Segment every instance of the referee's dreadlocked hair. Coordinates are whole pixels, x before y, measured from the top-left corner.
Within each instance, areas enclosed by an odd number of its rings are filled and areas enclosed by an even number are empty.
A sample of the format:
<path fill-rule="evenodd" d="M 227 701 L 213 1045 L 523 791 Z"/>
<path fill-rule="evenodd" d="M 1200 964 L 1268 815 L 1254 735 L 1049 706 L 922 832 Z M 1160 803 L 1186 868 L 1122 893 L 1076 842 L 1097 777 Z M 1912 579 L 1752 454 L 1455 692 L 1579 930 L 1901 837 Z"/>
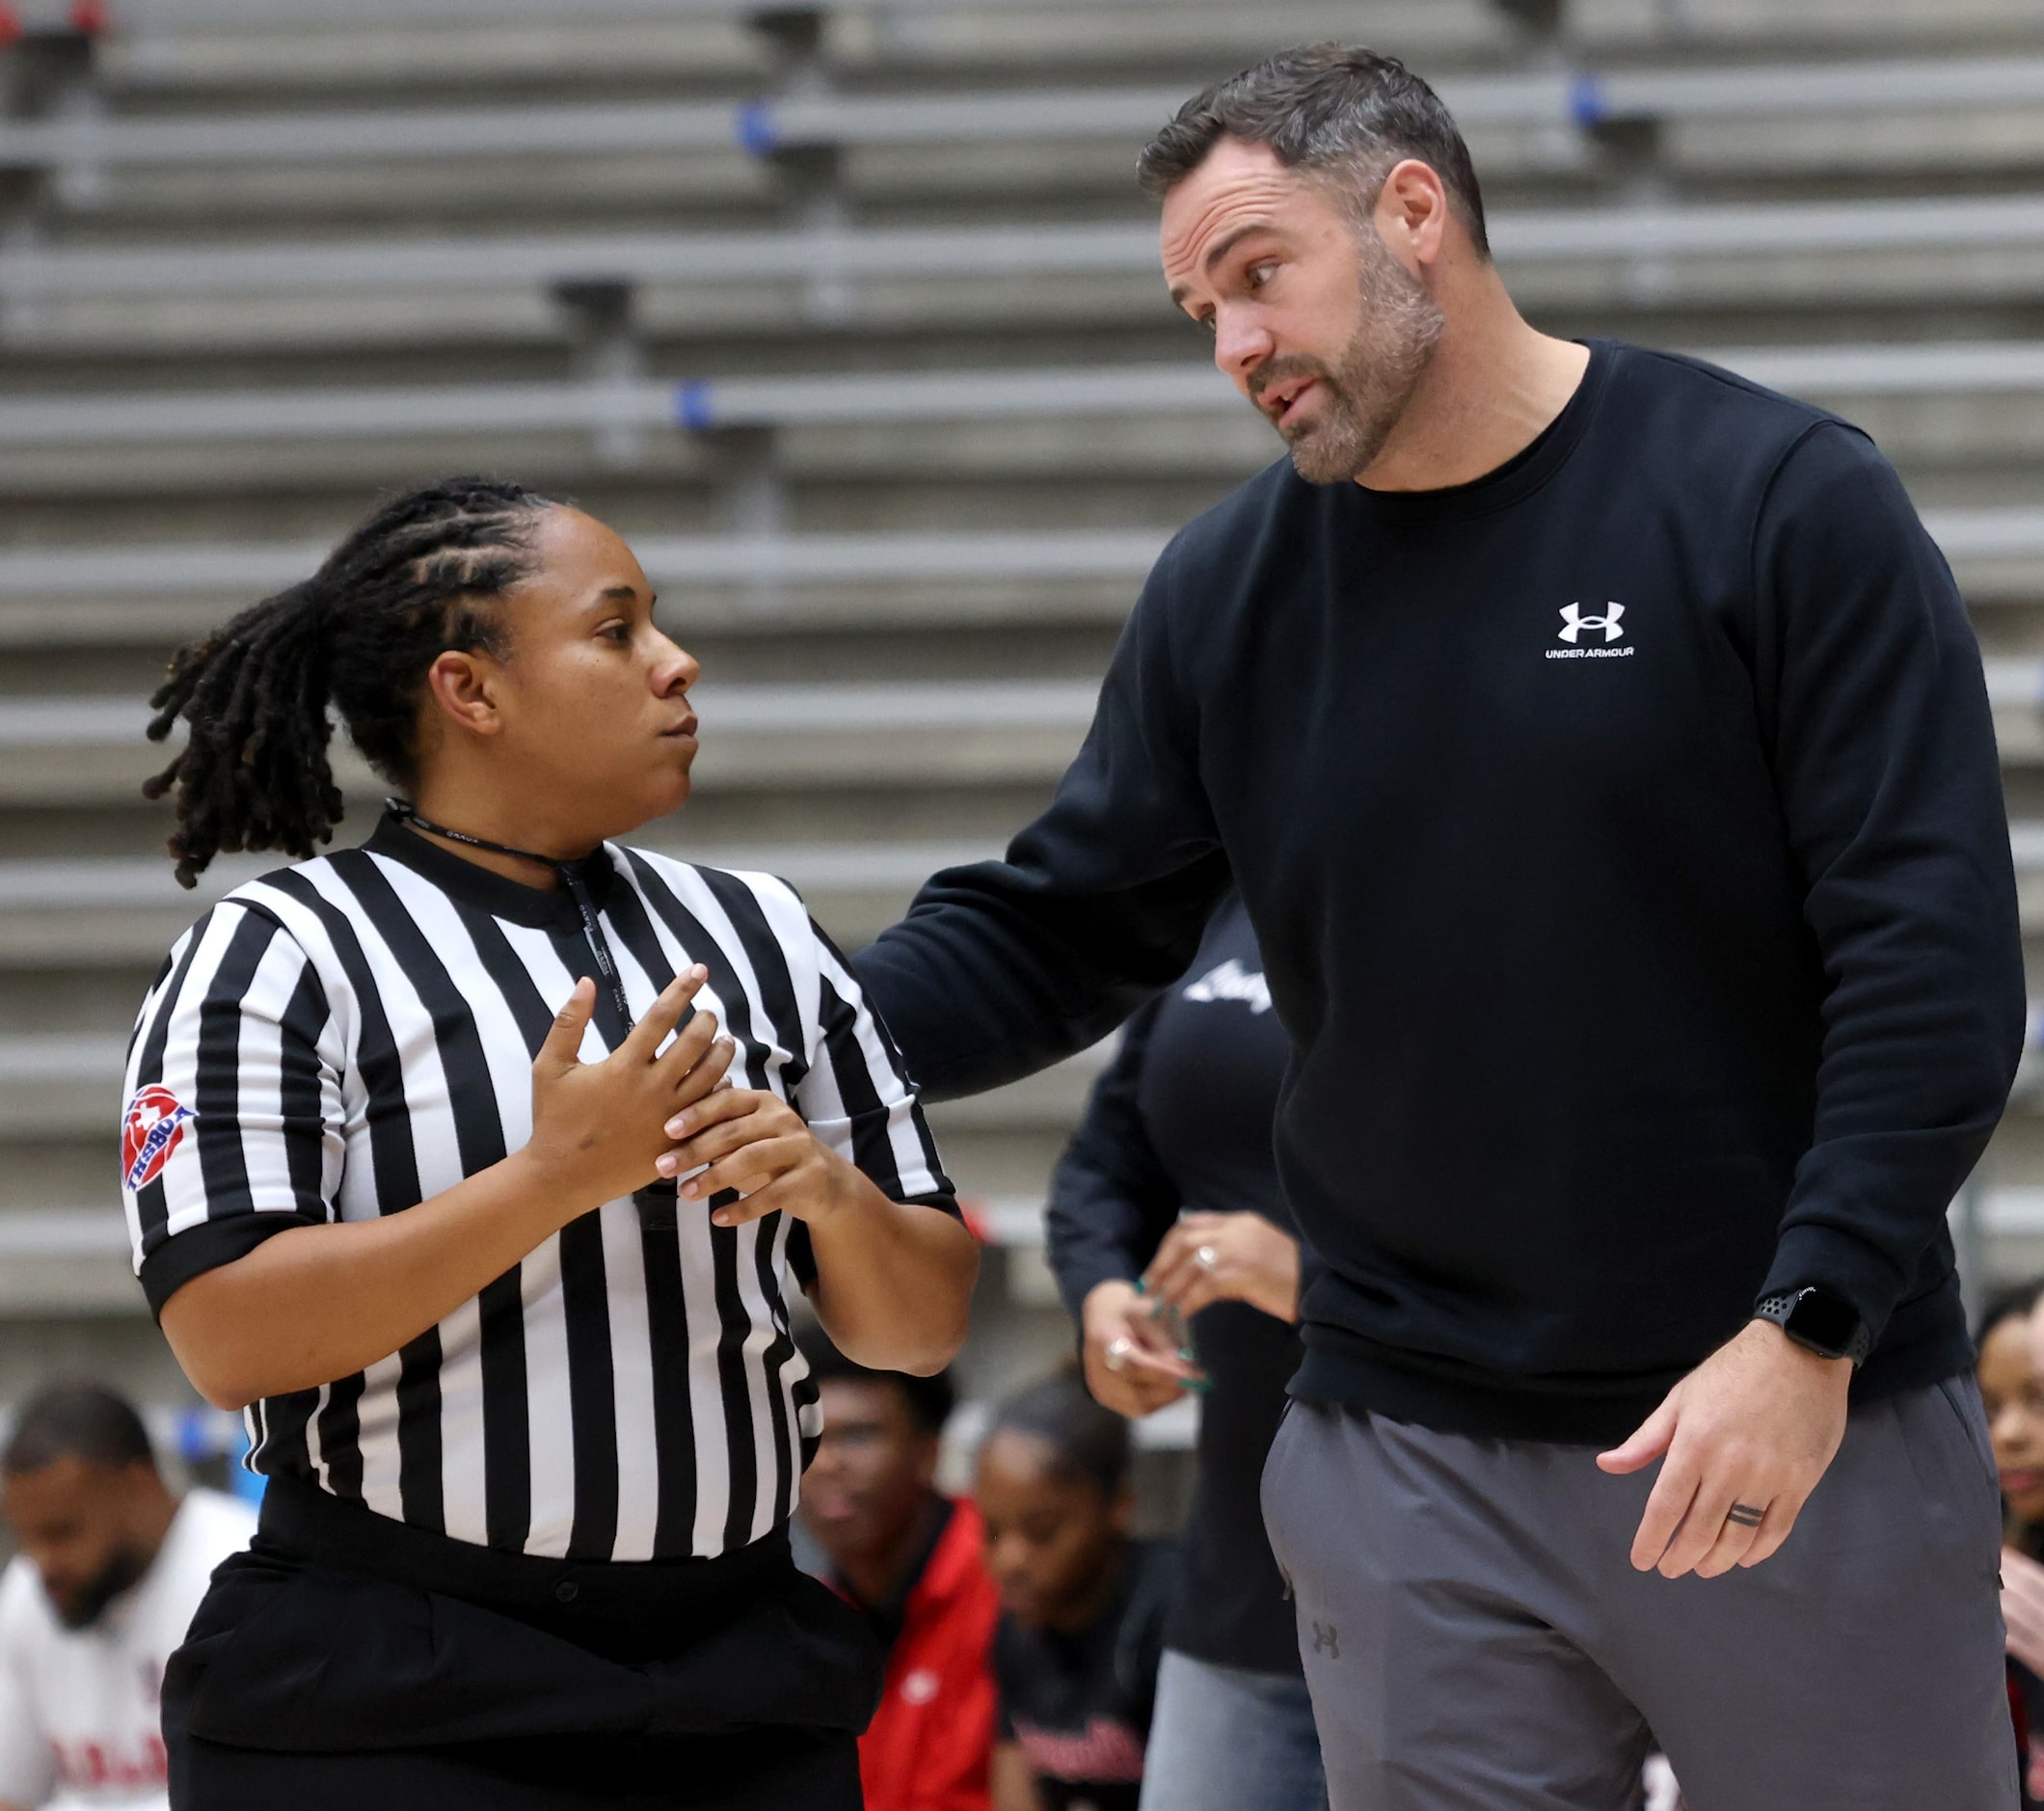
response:
<path fill-rule="evenodd" d="M 400 789 L 414 783 L 416 716 L 423 676 L 441 651 L 474 649 L 504 657 L 503 624 L 485 607 L 531 573 L 531 533 L 538 518 L 558 502 L 513 483 L 461 475 L 392 498 L 352 531 L 310 578 L 257 604 L 175 656 L 165 682 L 151 697 L 150 740 L 163 741 L 181 716 L 190 730 L 184 748 L 142 789 L 151 800 L 174 791 L 177 826 L 167 841 L 179 883 L 187 888 L 221 851 L 280 850 L 301 859 L 329 839 L 344 809 L 328 762 L 331 700 L 364 758 Z"/>

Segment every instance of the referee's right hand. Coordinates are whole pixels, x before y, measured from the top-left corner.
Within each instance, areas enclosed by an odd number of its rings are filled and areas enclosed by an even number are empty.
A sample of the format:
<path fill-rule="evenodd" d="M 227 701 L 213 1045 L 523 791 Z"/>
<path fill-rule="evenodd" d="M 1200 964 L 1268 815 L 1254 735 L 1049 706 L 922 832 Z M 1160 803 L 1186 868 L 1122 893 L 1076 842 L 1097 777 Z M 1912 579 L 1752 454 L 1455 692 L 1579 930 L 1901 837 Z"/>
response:
<path fill-rule="evenodd" d="M 565 1221 L 655 1181 L 659 1157 L 674 1147 L 663 1126 L 676 1112 L 710 1094 L 722 1078 L 736 1051 L 732 1039 L 719 1036 L 716 1017 L 698 1010 L 663 1052 L 660 1047 L 709 976 L 699 963 L 676 977 L 614 1052 L 596 1063 L 583 1063 L 578 1052 L 595 1007 L 595 983 L 579 980 L 548 1033 L 532 1065 L 532 1133 L 526 1154 L 561 1192 Z"/>

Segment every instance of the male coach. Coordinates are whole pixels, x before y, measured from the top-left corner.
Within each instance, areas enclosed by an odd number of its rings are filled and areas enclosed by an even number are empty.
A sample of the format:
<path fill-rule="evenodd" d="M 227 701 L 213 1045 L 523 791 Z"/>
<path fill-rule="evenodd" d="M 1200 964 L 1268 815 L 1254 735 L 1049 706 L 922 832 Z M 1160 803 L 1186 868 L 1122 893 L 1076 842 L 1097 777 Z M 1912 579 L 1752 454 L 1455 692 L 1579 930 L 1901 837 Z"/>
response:
<path fill-rule="evenodd" d="M 940 874 L 859 966 L 919 1081 L 938 1096 L 987 1088 L 1083 1047 L 1184 966 L 1231 875 L 1246 898 L 1294 1054 L 1275 1134 L 1287 1197 L 1323 1266 L 1304 1302 L 1305 1359 L 1264 1483 L 1275 1550 L 1291 1578 L 1335 1811 L 1616 1811 L 1634 1804 L 1651 1727 L 1697 1811 L 2011 1811 L 2017 1801 L 1996 1604 L 1997 1500 L 1943 1215 L 2001 1112 L 2022 1038 L 2023 986 L 2008 843 L 1978 656 L 1951 579 L 1890 467 L 1853 427 L 1703 364 L 1609 342 L 1558 342 L 1520 318 L 1490 261 L 1467 149 L 1433 92 L 1390 59 L 1327 46 L 1285 52 L 1195 98 L 1143 153 L 1170 293 L 1291 452 L 1179 533 L 1158 563 L 1111 663 L 1090 735 L 1049 809 L 998 862 Z"/>

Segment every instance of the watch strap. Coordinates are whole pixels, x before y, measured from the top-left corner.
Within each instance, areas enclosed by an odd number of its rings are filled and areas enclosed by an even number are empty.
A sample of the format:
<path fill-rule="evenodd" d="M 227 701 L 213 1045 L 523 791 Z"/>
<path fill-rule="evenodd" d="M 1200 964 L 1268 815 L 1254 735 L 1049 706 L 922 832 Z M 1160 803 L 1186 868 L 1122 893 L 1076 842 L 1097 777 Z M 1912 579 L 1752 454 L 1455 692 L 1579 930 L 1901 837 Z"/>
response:
<path fill-rule="evenodd" d="M 1872 1336 L 1865 1321 L 1855 1316 L 1853 1334 L 1843 1346 L 1835 1348 L 1814 1339 L 1793 1325 L 1796 1311 L 1806 1297 L 1817 1291 L 1806 1288 L 1764 1296 L 1755 1307 L 1753 1317 L 1769 1321 L 1780 1327 L 1791 1339 L 1823 1357 L 1849 1359 L 1856 1368 L 1862 1365 L 1871 1350 Z"/>

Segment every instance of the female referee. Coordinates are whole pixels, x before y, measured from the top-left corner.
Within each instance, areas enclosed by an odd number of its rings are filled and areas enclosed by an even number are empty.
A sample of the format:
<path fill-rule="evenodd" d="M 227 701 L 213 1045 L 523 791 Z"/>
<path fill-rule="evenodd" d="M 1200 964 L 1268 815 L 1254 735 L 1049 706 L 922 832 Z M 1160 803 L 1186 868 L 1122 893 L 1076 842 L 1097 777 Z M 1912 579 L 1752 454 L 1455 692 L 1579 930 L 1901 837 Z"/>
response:
<path fill-rule="evenodd" d="M 393 500 L 346 538 L 319 571 L 176 656 L 150 734 L 186 722 L 184 746 L 148 791 L 175 798 L 172 853 L 187 885 L 219 850 L 274 849 L 309 858 L 341 814 L 327 760 L 330 708 L 401 795 L 363 848 L 299 862 L 233 890 L 177 942 L 143 1007 L 128 1067 L 122 1158 L 128 1216 L 143 1287 L 188 1376 L 212 1403 L 245 1409 L 267 1495 L 254 1549 L 223 1566 L 165 1680 L 164 1714 L 175 1806 L 524 1811 L 598 1806 L 856 1808 L 856 1743 L 878 1691 L 879 1660 L 856 1614 L 792 1566 L 785 1528 L 819 1427 L 784 1303 L 792 1271 L 838 1346 L 870 1367 L 931 1373 L 960 1345 L 978 1258 L 893 1048 L 837 953 L 780 880 L 690 866 L 610 841 L 683 804 L 695 747 L 694 661 L 655 626 L 650 585 L 625 543 L 587 515 L 512 485 L 461 478 Z"/>

